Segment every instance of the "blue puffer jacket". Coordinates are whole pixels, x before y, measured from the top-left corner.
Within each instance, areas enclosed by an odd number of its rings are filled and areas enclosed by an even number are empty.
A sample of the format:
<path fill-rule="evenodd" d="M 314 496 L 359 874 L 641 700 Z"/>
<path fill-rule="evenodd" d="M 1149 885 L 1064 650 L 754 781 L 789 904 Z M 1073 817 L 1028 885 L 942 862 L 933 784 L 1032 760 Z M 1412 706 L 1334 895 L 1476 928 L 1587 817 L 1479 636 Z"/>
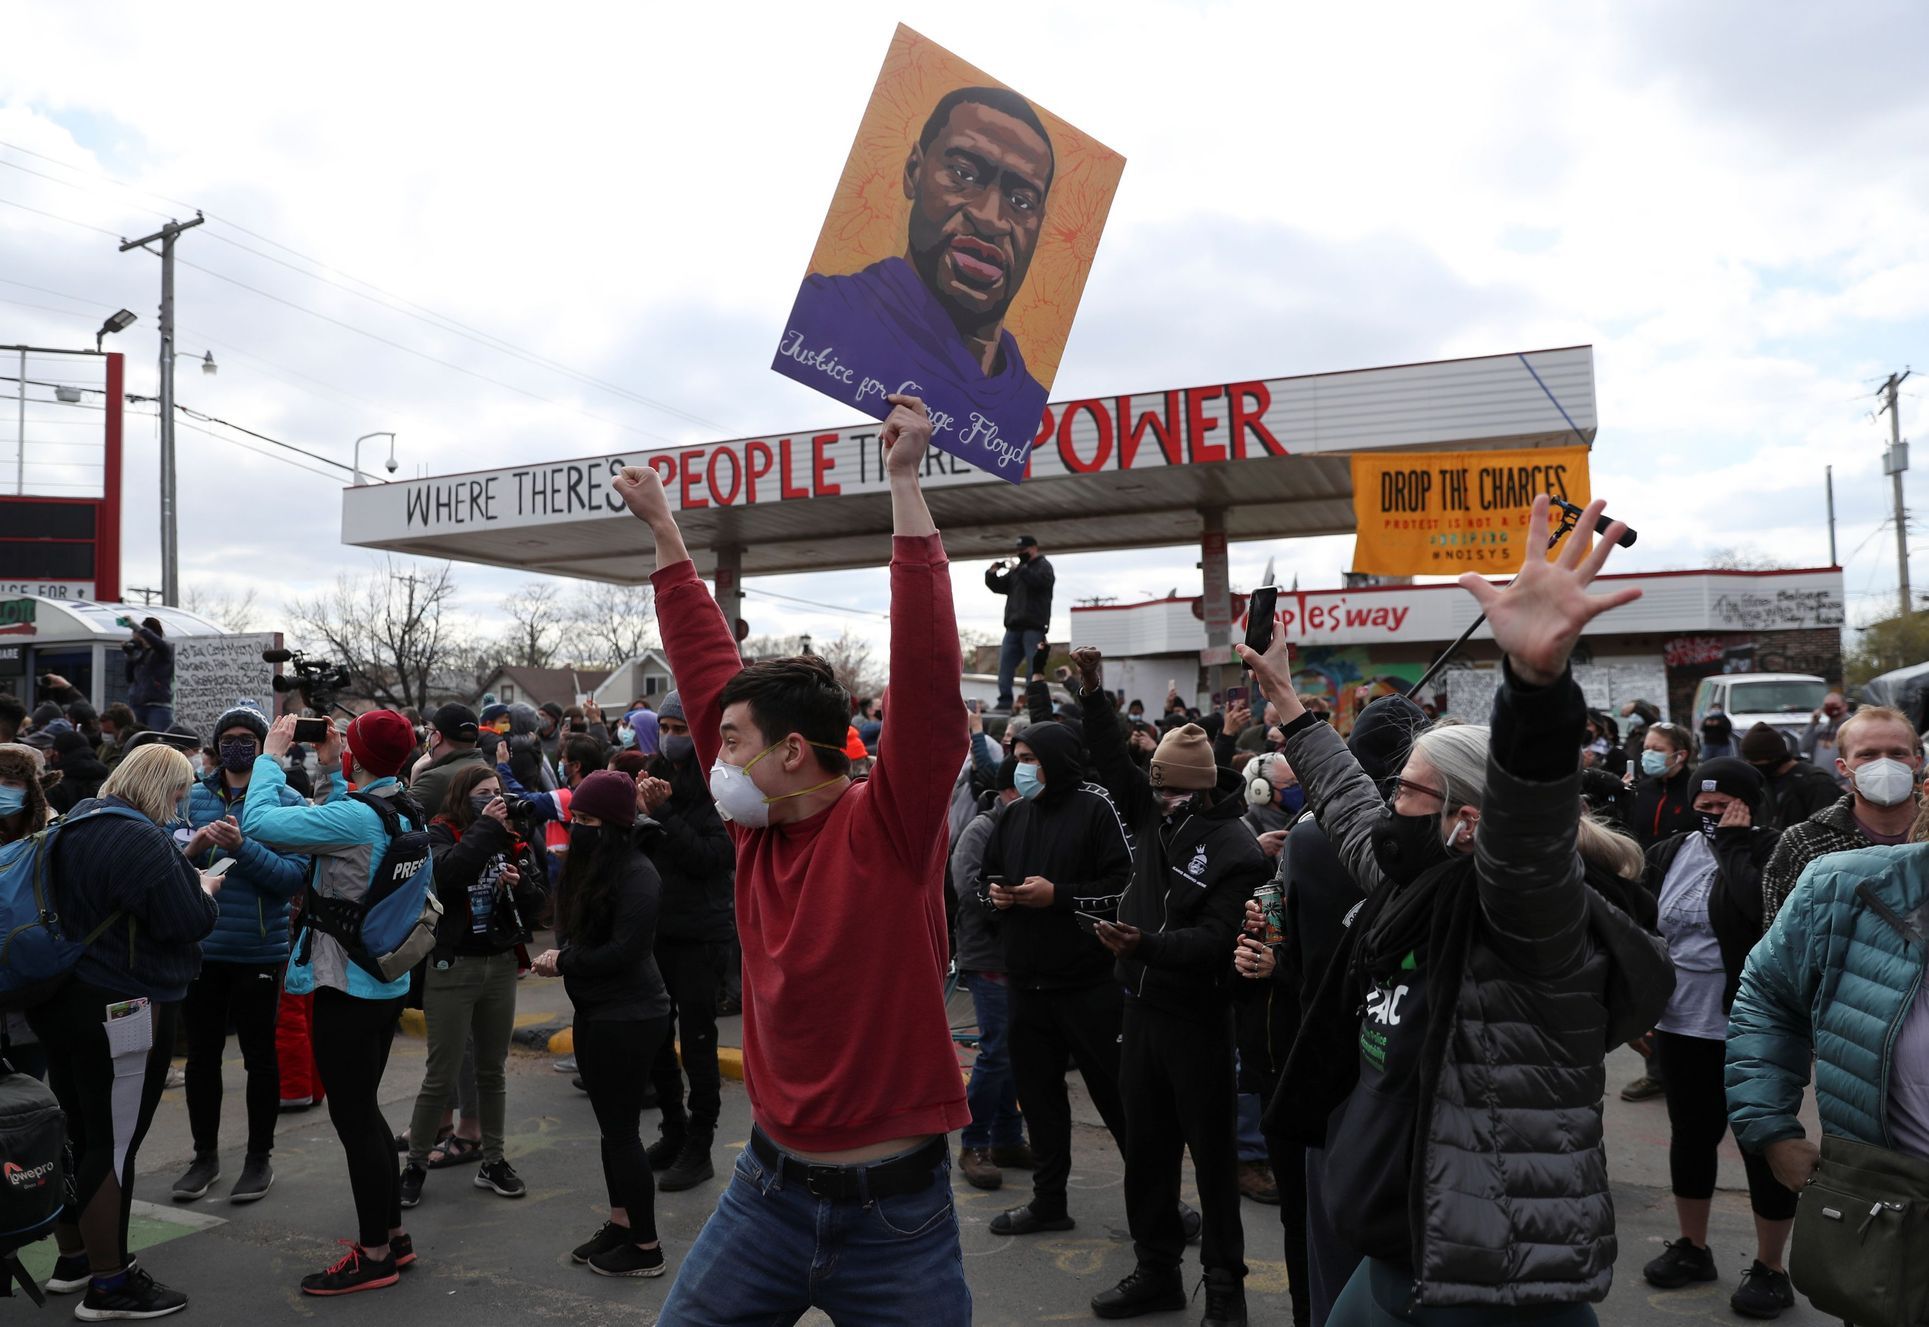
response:
<path fill-rule="evenodd" d="M 1898 920 L 1920 919 L 1929 894 L 1929 845 L 1875 846 L 1823 856 L 1809 865 L 1746 963 L 1728 1031 L 1725 1081 L 1730 1115 L 1740 1146 L 1753 1151 L 1805 1133 L 1797 1117 L 1813 1051 L 1822 1132 L 1878 1146 L 1894 1147 L 1886 1127 L 1892 1054 L 1899 1028 L 1925 977 L 1925 954 L 1878 908 L 1856 894 L 1862 885 Z"/>
<path fill-rule="evenodd" d="M 200 869 L 233 854 L 238 861 L 225 875 L 217 899 L 219 914 L 214 930 L 202 943 L 203 961 L 242 964 L 283 964 L 289 956 L 289 901 L 306 885 L 311 863 L 306 855 L 280 852 L 252 838 L 244 838 L 234 854 L 215 847 L 202 855 L 193 863 Z M 222 774 L 219 770 L 189 788 L 190 833 L 231 814 L 240 821 L 243 799 L 225 800 Z M 282 783 L 277 790 L 279 806 L 304 806 L 301 796 Z"/>

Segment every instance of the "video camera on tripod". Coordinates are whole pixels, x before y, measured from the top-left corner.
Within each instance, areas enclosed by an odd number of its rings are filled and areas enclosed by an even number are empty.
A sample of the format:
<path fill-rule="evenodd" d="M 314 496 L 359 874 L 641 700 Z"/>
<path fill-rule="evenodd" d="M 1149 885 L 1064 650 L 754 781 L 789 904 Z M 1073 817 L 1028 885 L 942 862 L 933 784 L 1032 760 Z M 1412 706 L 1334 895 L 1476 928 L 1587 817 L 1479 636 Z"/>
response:
<path fill-rule="evenodd" d="M 294 677 L 279 673 L 271 680 L 275 693 L 299 692 L 306 707 L 316 714 L 325 716 L 332 710 L 341 708 L 338 699 L 339 691 L 349 684 L 350 678 L 347 668 L 329 661 L 309 658 L 303 652 L 284 649 L 267 649 L 260 654 L 264 662 L 291 665 Z"/>

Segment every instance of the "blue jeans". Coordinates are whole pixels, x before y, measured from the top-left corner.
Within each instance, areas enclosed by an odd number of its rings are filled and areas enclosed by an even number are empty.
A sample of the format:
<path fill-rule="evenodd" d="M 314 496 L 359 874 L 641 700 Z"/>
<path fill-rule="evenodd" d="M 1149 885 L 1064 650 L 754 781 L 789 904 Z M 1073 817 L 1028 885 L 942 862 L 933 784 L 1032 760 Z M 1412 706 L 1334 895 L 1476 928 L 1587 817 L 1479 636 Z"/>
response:
<path fill-rule="evenodd" d="M 1238 1158 L 1241 1163 L 1268 1162 L 1270 1154 L 1261 1130 L 1263 1103 L 1258 1093 L 1242 1092 L 1237 1096 L 1238 1116 Z M 1235 1052 L 1235 1067 L 1240 1065 L 1240 1056 Z"/>
<path fill-rule="evenodd" d="M 971 994 L 980 1037 L 967 1091 L 971 1122 L 962 1129 L 961 1146 L 975 1148 L 1016 1146 L 1025 1143 L 1023 1118 L 1019 1111 L 1014 1078 L 1008 1056 L 1008 1007 L 1007 984 L 1003 975 L 963 971 L 959 980 Z"/>
<path fill-rule="evenodd" d="M 1014 709 L 1014 678 L 1025 665 L 1045 638 L 1045 632 L 1041 629 L 1008 628 L 1005 633 L 1001 649 L 998 684 L 999 707 Z"/>
<path fill-rule="evenodd" d="M 948 1155 L 936 1165 L 931 1185 L 917 1193 L 862 1202 L 819 1200 L 765 1164 L 746 1146 L 715 1211 L 684 1258 L 658 1320 L 662 1327 L 746 1327 L 794 1323 L 815 1306 L 841 1327 L 894 1327 L 913 1322 L 932 1327 L 970 1327 L 972 1298 L 965 1281 Z"/>
<path fill-rule="evenodd" d="M 171 704 L 149 704 L 130 707 L 138 724 L 149 731 L 164 732 L 174 724 L 174 711 Z"/>

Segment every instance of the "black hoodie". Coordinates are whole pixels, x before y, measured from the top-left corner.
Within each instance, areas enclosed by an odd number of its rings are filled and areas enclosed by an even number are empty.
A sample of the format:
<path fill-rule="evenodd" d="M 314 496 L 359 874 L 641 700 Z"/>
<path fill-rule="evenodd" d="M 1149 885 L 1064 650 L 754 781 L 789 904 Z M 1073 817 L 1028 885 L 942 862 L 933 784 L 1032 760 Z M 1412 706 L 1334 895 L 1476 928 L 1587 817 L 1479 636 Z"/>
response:
<path fill-rule="evenodd" d="M 1246 781 L 1230 769 L 1220 769 L 1210 809 L 1167 820 L 1152 792 L 1148 775 L 1130 757 L 1124 728 L 1110 695 L 1101 689 L 1083 695 L 1084 722 L 1095 768 L 1134 832 L 1133 881 L 1119 905 L 1119 919 L 1144 933 L 1136 951 L 1118 961 L 1117 972 L 1130 997 L 1169 1014 L 1206 1021 L 1223 1017 L 1231 996 L 1232 957 L 1246 902 L 1271 874 L 1271 865 L 1244 822 Z"/>
<path fill-rule="evenodd" d="M 1132 850 L 1125 823 L 1104 788 L 1084 780 L 1085 755 L 1079 739 L 1062 723 L 1033 723 L 1017 741 L 1036 753 L 1046 782 L 1037 797 L 1012 803 L 999 819 L 985 850 L 977 891 L 1002 935 L 1008 980 L 1027 989 L 1077 989 L 1109 980 L 1113 958 L 1075 912 L 1114 919 L 1119 897 L 1132 875 Z M 1053 903 L 1044 909 L 1017 906 L 1001 911 L 992 908 L 986 880 L 997 874 L 1013 887 L 1034 874 L 1054 883 Z"/>
<path fill-rule="evenodd" d="M 109 774 L 105 766 L 91 750 L 81 748 L 62 754 L 59 769 L 61 777 L 47 792 L 47 801 L 58 814 L 66 814 L 82 801 L 96 797 Z"/>

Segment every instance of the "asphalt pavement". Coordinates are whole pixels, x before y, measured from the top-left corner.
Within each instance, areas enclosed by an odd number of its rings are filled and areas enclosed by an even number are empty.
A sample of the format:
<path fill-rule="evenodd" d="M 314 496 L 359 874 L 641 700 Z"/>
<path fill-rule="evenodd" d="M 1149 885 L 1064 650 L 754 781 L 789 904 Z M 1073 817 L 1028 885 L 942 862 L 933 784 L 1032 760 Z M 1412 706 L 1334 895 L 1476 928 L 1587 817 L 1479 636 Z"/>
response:
<path fill-rule="evenodd" d="M 513 1201 L 474 1187 L 472 1168 L 432 1172 L 422 1204 L 404 1216 L 421 1258 L 397 1287 L 330 1301 L 300 1296 L 299 1279 L 333 1260 L 354 1222 L 339 1149 L 323 1109 L 282 1116 L 275 1155 L 276 1184 L 262 1202 L 235 1207 L 224 1200 L 239 1171 L 244 1134 L 240 1053 L 231 1041 L 225 1072 L 222 1178 L 206 1198 L 193 1204 L 173 1204 L 169 1186 L 192 1157 L 182 1092 L 167 1092 L 141 1154 L 134 1239 L 150 1272 L 192 1297 L 182 1323 L 241 1324 L 324 1321 L 458 1327 L 515 1322 L 595 1327 L 654 1323 L 671 1281 L 602 1279 L 569 1262 L 568 1249 L 591 1234 L 606 1215 L 596 1130 L 586 1098 L 541 1053 L 520 1049 L 511 1055 L 507 1155 L 529 1183 L 528 1196 Z M 1027 1175 L 1009 1171 L 1002 1191 L 981 1192 L 954 1178 L 975 1321 L 986 1326 L 1091 1321 L 1086 1301 L 1131 1270 L 1119 1158 L 1074 1076 L 1073 1231 L 1019 1241 L 990 1235 L 990 1219 L 1029 1197 Z M 1634 1055 L 1620 1050 L 1611 1058 L 1607 1129 L 1621 1240 L 1614 1291 L 1599 1310 L 1602 1323 L 1741 1322 L 1726 1301 L 1753 1254 L 1753 1234 L 1739 1158 L 1726 1142 L 1711 1239 L 1724 1275 L 1720 1283 L 1671 1293 L 1654 1292 L 1641 1278 L 1639 1267 L 1676 1234 L 1667 1182 L 1667 1121 L 1663 1103 L 1622 1104 L 1617 1090 L 1640 1070 Z M 717 1153 L 718 1179 L 681 1194 L 658 1194 L 657 1215 L 672 1272 L 709 1214 L 751 1125 L 742 1085 L 727 1080 Z M 1277 1207 L 1243 1204 L 1253 1322 L 1290 1323 Z M 391 1126 L 402 1129 L 421 1077 L 423 1042 L 399 1035 L 381 1096 Z M 567 1011 L 559 983 L 530 978 L 522 983 L 519 1022 L 538 1027 Z M 31 1323 L 31 1304 L 17 1299 L 0 1308 L 0 1321 Z M 1802 1305 L 1780 1320 L 1804 1326 L 1831 1321 Z M 1203 1296 L 1186 1314 L 1153 1315 L 1148 1322 L 1197 1322 Z M 27 1251 L 28 1265 L 44 1276 L 51 1245 Z M 74 1300 L 57 1297 L 43 1316 L 66 1315 Z M 734 1018 L 721 1028 L 725 1044 L 736 1044 L 740 1029 Z M 960 1027 L 971 1021 L 967 999 L 952 1006 Z"/>

